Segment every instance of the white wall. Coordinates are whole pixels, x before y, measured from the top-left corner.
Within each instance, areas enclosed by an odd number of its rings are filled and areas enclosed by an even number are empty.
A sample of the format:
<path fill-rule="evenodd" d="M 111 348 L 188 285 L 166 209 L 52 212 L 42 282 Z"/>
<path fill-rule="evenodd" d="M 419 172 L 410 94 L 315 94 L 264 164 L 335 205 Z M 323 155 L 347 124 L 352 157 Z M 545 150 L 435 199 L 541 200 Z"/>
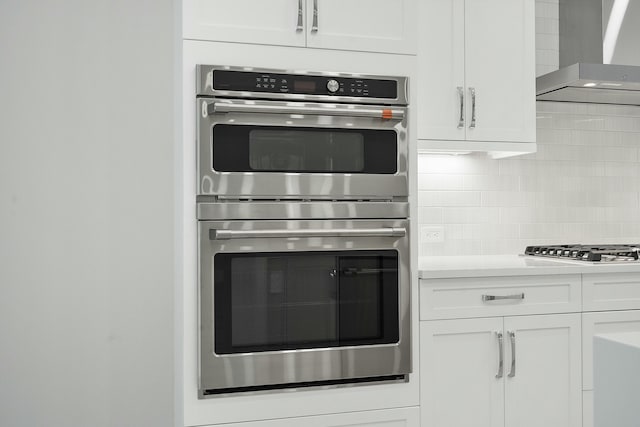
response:
<path fill-rule="evenodd" d="M 174 110 L 174 11 L 173 0 L 1 0 L 0 5 L 0 277 L 0 426 L 92 426 L 173 426 L 173 343 L 174 175 L 173 166 Z"/>
<path fill-rule="evenodd" d="M 640 107 L 537 102 L 537 154 L 492 161 L 479 155 L 463 156 L 421 155 L 418 160 L 419 219 L 420 225 L 438 225 L 444 228 L 444 243 L 420 243 L 420 255 L 455 255 L 514 254 L 523 252 L 526 245 L 536 244 L 591 243 L 640 243 Z M 536 41 L 537 75 L 558 69 L 558 0 L 536 0 Z"/>

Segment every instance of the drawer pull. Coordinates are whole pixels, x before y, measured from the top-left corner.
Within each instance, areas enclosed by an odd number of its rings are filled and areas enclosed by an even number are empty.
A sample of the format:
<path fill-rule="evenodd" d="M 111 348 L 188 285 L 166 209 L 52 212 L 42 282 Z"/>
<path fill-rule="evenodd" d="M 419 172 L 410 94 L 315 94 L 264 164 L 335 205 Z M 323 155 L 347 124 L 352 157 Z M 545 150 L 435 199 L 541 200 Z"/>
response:
<path fill-rule="evenodd" d="M 524 300 L 525 296 L 524 292 L 519 294 L 500 296 L 502 295 L 482 295 L 482 301 L 485 302 L 500 300 Z"/>

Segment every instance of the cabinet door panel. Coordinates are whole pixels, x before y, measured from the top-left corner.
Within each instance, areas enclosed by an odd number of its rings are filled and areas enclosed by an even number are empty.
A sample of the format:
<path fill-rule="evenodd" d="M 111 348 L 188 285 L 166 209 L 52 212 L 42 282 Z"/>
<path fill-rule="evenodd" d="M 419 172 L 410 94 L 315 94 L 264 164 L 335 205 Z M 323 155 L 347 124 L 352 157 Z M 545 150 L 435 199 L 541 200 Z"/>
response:
<path fill-rule="evenodd" d="M 499 357 L 497 332 L 502 332 L 502 318 L 486 318 L 480 319 L 429 321 L 421 322 L 420 330 L 421 406 L 422 414 L 421 421 L 422 427 L 443 427 L 447 426 L 466 427 L 502 427 L 504 423 L 504 397 L 503 378 L 497 378 Z"/>
<path fill-rule="evenodd" d="M 629 332 L 640 331 L 640 310 L 632 310 L 630 311 L 619 311 L 609 312 L 587 313 L 583 314 L 582 346 L 583 362 L 583 390 L 593 390 L 593 339 L 594 335 L 602 333 Z"/>
<path fill-rule="evenodd" d="M 416 10 L 417 0 L 307 0 L 307 26 L 308 30 L 307 47 L 410 54 L 415 54 L 416 48 L 416 35 L 417 21 Z M 317 5 L 317 31 L 313 30 L 313 4 Z"/>
<path fill-rule="evenodd" d="M 581 404 L 582 399 L 581 380 L 580 332 L 581 318 L 580 314 L 562 314 L 556 315 L 510 317 L 505 318 L 506 356 L 505 367 L 507 374 L 511 372 L 512 355 L 510 337 L 512 331 L 515 335 L 515 376 L 505 375 L 505 421 L 507 426 L 530 427 L 579 427 L 582 421 Z"/>
<path fill-rule="evenodd" d="M 461 88 L 463 97 L 465 95 L 464 70 L 465 66 L 464 53 L 464 0 L 422 0 L 419 5 L 420 25 L 419 31 L 418 118 L 418 139 L 465 140 L 465 126 L 458 127 L 461 117 L 460 95 L 457 88 Z"/>
<path fill-rule="evenodd" d="M 470 128 L 472 101 L 466 103 L 468 116 L 466 136 L 468 140 L 535 142 L 535 17 L 533 0 L 466 0 L 465 7 L 466 38 L 465 43 L 467 96 L 470 96 L 469 88 L 474 88 L 476 92 L 476 128 Z"/>
<path fill-rule="evenodd" d="M 183 4 L 183 36 L 187 39 L 282 45 L 297 46 L 305 46 L 305 29 L 297 30 L 299 0 L 274 0 L 267 2 L 257 2 L 253 0 L 185 0 Z M 302 5 L 304 18 L 305 1 Z"/>

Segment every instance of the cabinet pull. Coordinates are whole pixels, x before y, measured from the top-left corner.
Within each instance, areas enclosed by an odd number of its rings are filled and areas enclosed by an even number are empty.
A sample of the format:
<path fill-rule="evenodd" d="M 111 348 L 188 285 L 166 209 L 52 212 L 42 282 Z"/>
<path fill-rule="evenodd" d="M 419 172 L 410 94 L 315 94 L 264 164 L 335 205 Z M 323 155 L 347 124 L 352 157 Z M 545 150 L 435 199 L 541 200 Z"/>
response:
<path fill-rule="evenodd" d="M 524 292 L 519 294 L 509 295 L 489 295 L 483 294 L 482 297 L 482 301 L 485 302 L 500 300 L 524 300 L 525 296 Z"/>
<path fill-rule="evenodd" d="M 297 22 L 296 31 L 303 31 L 304 27 L 303 26 L 303 1 L 305 0 L 298 0 L 298 15 Z"/>
<path fill-rule="evenodd" d="M 312 23 L 311 32 L 318 32 L 318 0 L 314 0 L 313 5 L 313 19 Z"/>
<path fill-rule="evenodd" d="M 457 88 L 459 99 L 459 103 L 460 111 L 459 116 L 458 129 L 460 129 L 464 127 L 464 119 L 465 121 L 464 112 L 464 91 L 463 87 L 459 86 Z"/>
<path fill-rule="evenodd" d="M 498 340 L 499 362 L 498 367 L 498 371 L 495 377 L 498 379 L 503 377 L 504 360 L 503 357 L 503 333 L 501 332 L 495 332 L 496 335 Z"/>
<path fill-rule="evenodd" d="M 476 126 L 476 92 L 475 88 L 471 87 L 470 86 L 471 102 L 472 109 L 471 122 L 469 128 L 475 128 Z"/>
<path fill-rule="evenodd" d="M 515 333 L 514 331 L 510 331 L 508 332 L 509 336 L 511 345 L 511 366 L 510 371 L 508 375 L 508 377 L 515 377 L 516 373 L 516 350 Z"/>

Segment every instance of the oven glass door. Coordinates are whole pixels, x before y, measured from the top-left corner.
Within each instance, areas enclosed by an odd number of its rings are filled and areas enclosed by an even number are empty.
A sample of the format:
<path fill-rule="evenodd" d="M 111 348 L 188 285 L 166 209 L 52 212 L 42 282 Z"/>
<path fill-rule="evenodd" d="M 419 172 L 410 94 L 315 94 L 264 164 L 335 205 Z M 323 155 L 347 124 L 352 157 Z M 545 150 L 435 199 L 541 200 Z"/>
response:
<path fill-rule="evenodd" d="M 284 172 L 307 173 L 344 173 L 393 174 L 397 172 L 397 133 L 393 130 L 351 129 L 328 128 L 249 125 L 235 125 L 222 123 L 213 126 L 212 133 L 213 155 L 212 163 L 214 171 L 223 172 Z"/>
<path fill-rule="evenodd" d="M 355 382 L 375 378 L 403 376 L 411 372 L 408 219 L 386 219 L 382 220 L 275 220 L 253 221 L 199 221 L 199 348 L 200 393 L 212 394 L 305 384 Z"/>
<path fill-rule="evenodd" d="M 393 250 L 376 251 L 240 253 L 218 253 L 214 258 L 215 354 L 224 354 L 363 345 L 398 343 L 398 252 Z"/>
<path fill-rule="evenodd" d="M 309 105 L 291 107 L 289 103 L 277 103 L 273 101 L 251 101 L 251 108 L 258 106 L 264 110 L 244 112 L 245 105 L 236 100 L 203 99 L 199 101 L 198 170 L 200 195 L 213 195 L 233 198 L 346 199 L 407 197 L 407 139 L 405 109 L 400 109 L 403 118 L 390 118 L 365 116 L 376 110 L 372 107 L 358 107 L 358 112 L 349 113 L 349 108 L 343 107 L 338 115 L 329 105 L 314 106 L 311 114 L 305 112 Z M 275 113 L 270 110 L 272 104 L 285 109 L 300 109 L 300 113 Z M 233 107 L 231 111 L 218 112 L 221 107 Z"/>

